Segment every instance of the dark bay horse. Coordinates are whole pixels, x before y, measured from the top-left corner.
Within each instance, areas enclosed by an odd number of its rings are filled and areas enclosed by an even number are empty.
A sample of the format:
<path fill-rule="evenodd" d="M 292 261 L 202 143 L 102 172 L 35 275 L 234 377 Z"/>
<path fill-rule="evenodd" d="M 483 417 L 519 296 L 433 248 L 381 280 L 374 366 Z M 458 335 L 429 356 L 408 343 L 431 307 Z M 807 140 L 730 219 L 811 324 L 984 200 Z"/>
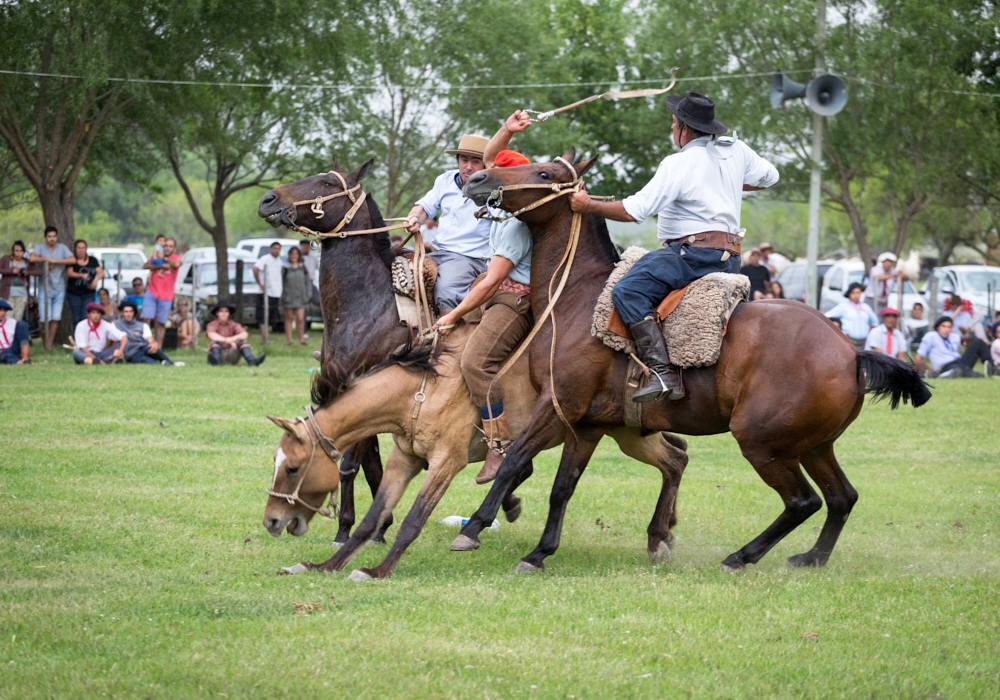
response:
<path fill-rule="evenodd" d="M 858 495 L 836 461 L 833 444 L 859 414 L 866 390 L 889 398 L 894 409 L 901 399 L 919 407 L 931 398 L 929 390 L 912 366 L 881 354 L 856 351 L 822 314 L 800 302 L 776 300 L 740 304 L 731 318 L 718 362 L 713 366 L 683 371 L 687 392 L 682 400 L 643 404 L 643 428 L 695 436 L 732 432 L 745 458 L 783 501 L 784 511 L 760 535 L 724 560 L 721 567 L 732 572 L 758 561 L 784 537 L 823 506 L 802 471 L 802 467 L 821 490 L 829 512 L 814 548 L 787 560 L 791 566 L 823 566 L 827 561 Z M 567 438 L 550 499 L 550 513 L 539 545 L 518 564 L 518 571 L 537 571 L 558 546 L 565 507 L 600 438 L 610 429 L 624 424 L 622 393 L 628 358 L 590 335 L 595 304 L 618 257 L 605 228 L 597 226 L 593 217 L 584 214 L 574 262 L 564 290 L 553 310 L 557 328 L 554 359 L 550 360 L 551 325 L 547 321 L 529 349 L 531 380 L 541 391 L 528 426 L 513 444 L 485 501 L 456 539 L 453 549 L 473 549 L 479 532 L 493 521 L 503 495 L 525 466 L 564 427 L 554 408 L 550 386 L 554 386 L 559 405 L 578 439 Z M 557 273 L 569 240 L 573 215 L 566 197 L 559 197 L 518 216 L 529 228 L 533 238 L 531 301 L 536 320 L 549 303 L 548 281 Z M 576 153 L 570 151 L 559 161 L 478 172 L 467 181 L 465 193 L 481 205 L 500 187 L 525 184 L 547 185 L 576 182 L 594 163 L 593 159 L 570 167 Z M 502 192 L 502 209 L 516 212 L 552 193 L 548 189 L 520 189 Z"/>

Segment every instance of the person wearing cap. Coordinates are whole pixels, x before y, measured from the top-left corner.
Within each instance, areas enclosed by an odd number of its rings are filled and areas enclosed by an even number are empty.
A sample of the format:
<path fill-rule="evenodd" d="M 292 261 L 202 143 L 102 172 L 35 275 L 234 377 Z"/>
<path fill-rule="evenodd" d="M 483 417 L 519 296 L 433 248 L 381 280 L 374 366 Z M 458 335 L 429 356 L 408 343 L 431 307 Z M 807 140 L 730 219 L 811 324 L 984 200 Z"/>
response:
<path fill-rule="evenodd" d="M 871 301 L 872 305 L 883 306 L 887 304 L 891 295 L 895 292 L 897 281 L 905 277 L 904 273 L 894 269 L 897 258 L 892 252 L 884 252 L 878 256 L 876 264 L 869 272 L 868 279 L 868 285 L 865 291 L 865 297 Z"/>
<path fill-rule="evenodd" d="M 405 230 L 411 234 L 417 233 L 428 219 L 438 217 L 439 223 L 434 239 L 434 251 L 427 256 L 437 264 L 438 274 L 434 289 L 435 304 L 443 312 L 457 308 L 468 292 L 470 286 L 477 276 L 486 271 L 489 257 L 490 220 L 476 219 L 475 214 L 479 207 L 470 199 L 466 198 L 462 190 L 469 177 L 484 168 L 483 154 L 488 141 L 487 137 L 467 134 L 462 136 L 458 147 L 444 152 L 457 158 L 457 169 L 447 171 L 436 179 L 433 188 L 408 212 L 409 225 Z"/>
<path fill-rule="evenodd" d="M 899 319 L 899 311 L 891 307 L 883 307 L 879 313 L 882 324 L 870 330 L 863 349 L 889 355 L 898 359 L 905 360 L 906 341 L 904 335 L 897 327 Z"/>
<path fill-rule="evenodd" d="M 138 318 L 138 305 L 132 301 L 124 300 L 119 307 L 120 318 L 113 323 L 116 328 L 126 334 L 129 340 L 124 359 L 131 363 L 142 364 L 161 364 L 167 366 L 175 365 L 163 352 L 161 347 L 154 338 L 148 324 Z M 183 362 L 177 364 L 183 367 Z"/>
<path fill-rule="evenodd" d="M 839 319 L 843 333 L 859 348 L 865 345 L 872 328 L 879 325 L 879 320 L 870 306 L 862 300 L 863 285 L 856 282 L 850 285 L 844 295 L 845 301 L 839 303 L 825 314 L 828 318 Z"/>
<path fill-rule="evenodd" d="M 31 364 L 30 355 L 30 343 L 28 324 L 13 317 L 14 306 L 4 299 L 0 299 L 0 364 Z"/>
<path fill-rule="evenodd" d="M 124 359 L 128 343 L 126 334 L 103 318 L 105 313 L 103 308 L 98 302 L 90 302 L 85 306 L 86 317 L 77 324 L 74 334 L 75 348 L 72 354 L 75 363 L 84 365 L 115 363 Z"/>
<path fill-rule="evenodd" d="M 210 311 L 215 318 L 206 325 L 206 334 L 210 341 L 208 359 L 209 365 L 222 365 L 222 349 L 227 348 L 238 349 L 250 367 L 257 366 L 265 362 L 266 356 L 254 357 L 251 346 L 247 341 L 248 333 L 241 324 L 230 318 L 236 310 L 232 304 L 222 302 L 215 305 Z"/>
<path fill-rule="evenodd" d="M 654 308 L 669 294 L 712 272 L 739 273 L 742 237 L 740 223 L 742 192 L 771 188 L 780 178 L 774 166 L 736 138 L 717 138 L 728 130 L 715 116 L 715 102 L 704 96 L 690 91 L 684 98 L 666 97 L 666 108 L 673 114 L 672 137 L 680 152 L 664 158 L 652 179 L 637 193 L 619 202 L 597 202 L 584 192 L 571 194 L 571 206 L 574 211 L 593 214 L 617 221 L 638 222 L 657 214 L 657 235 L 663 247 L 642 257 L 614 288 L 612 299 L 616 310 L 630 329 L 641 357 L 651 371 L 648 383 L 634 394 L 633 401 L 644 402 L 685 396 L 680 375 L 671 363 Z"/>
<path fill-rule="evenodd" d="M 747 264 L 740 267 L 740 274 L 746 276 L 750 281 L 750 300 L 763 299 L 768 290 L 770 279 L 770 271 L 761 263 L 761 250 L 758 248 L 754 248 L 749 252 Z"/>
<path fill-rule="evenodd" d="M 467 342 L 461 360 L 461 370 L 483 421 L 484 438 L 488 447 L 486 460 L 475 481 L 480 485 L 493 480 L 514 437 L 504 410 L 504 390 L 501 382 L 493 382 L 502 365 L 534 326 L 530 302 L 530 275 L 532 238 L 527 226 L 516 218 L 491 222 L 489 238 L 489 261 L 485 276 L 476 283 L 457 307 L 439 319 L 434 327 L 444 333 L 468 313 L 481 306 L 485 309 L 482 318 Z M 531 124 L 528 114 L 517 109 L 506 121 L 485 147 L 484 154 L 485 167 L 513 167 L 531 164 L 527 157 L 506 148 L 513 134 L 526 130 Z"/>

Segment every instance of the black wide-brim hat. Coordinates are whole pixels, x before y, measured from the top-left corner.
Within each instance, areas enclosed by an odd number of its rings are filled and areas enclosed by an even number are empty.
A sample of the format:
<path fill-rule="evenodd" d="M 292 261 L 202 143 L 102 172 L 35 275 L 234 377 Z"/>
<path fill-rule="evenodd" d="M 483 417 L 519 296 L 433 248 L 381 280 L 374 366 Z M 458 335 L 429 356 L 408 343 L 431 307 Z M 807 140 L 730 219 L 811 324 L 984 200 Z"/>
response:
<path fill-rule="evenodd" d="M 863 290 L 866 288 L 863 284 L 855 282 L 850 285 L 845 292 L 843 296 L 846 298 L 849 298 L 851 292 L 855 289 L 859 289 Z"/>
<path fill-rule="evenodd" d="M 679 120 L 698 131 L 709 134 L 722 134 L 729 130 L 724 124 L 715 118 L 715 103 L 709 97 L 693 92 L 688 92 L 686 96 L 682 98 L 677 96 L 666 96 L 665 105 L 669 111 L 676 115 Z"/>
<path fill-rule="evenodd" d="M 231 316 L 236 313 L 236 306 L 227 302 L 220 302 L 215 305 L 210 309 L 210 313 L 214 316 L 216 316 L 219 309 L 223 308 L 227 308 L 230 312 Z"/>

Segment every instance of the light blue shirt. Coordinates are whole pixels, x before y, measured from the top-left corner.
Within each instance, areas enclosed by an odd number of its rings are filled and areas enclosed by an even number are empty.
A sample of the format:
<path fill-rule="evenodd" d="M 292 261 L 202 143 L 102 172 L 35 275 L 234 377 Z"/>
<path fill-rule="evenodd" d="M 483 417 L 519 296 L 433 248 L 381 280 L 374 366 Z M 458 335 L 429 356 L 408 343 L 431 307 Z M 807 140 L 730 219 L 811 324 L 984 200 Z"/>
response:
<path fill-rule="evenodd" d="M 63 293 L 66 288 L 66 278 L 65 265 L 54 265 L 50 264 L 49 277 L 49 291 L 54 294 Z M 73 253 L 64 243 L 57 243 L 55 249 L 51 251 L 44 243 L 36 246 L 32 252 L 37 255 L 51 260 L 62 259 L 73 257 Z"/>
<path fill-rule="evenodd" d="M 490 231 L 490 250 L 491 256 L 501 256 L 515 265 L 509 276 L 513 281 L 530 286 L 530 275 L 532 240 L 530 232 L 527 226 L 516 218 L 512 218 L 502 222 L 493 222 Z"/>
<path fill-rule="evenodd" d="M 863 341 L 867 339 L 871 328 L 880 325 L 878 318 L 868 304 L 864 302 L 855 305 L 846 299 L 825 314 L 829 318 L 835 318 L 840 320 L 843 332 L 853 340 Z"/>
<path fill-rule="evenodd" d="M 434 249 L 484 260 L 490 258 L 490 220 L 475 219 L 474 213 L 480 208 L 462 193 L 458 170 L 448 170 L 436 179 L 433 188 L 416 203 L 423 208 L 429 218 L 440 216 L 434 238 Z"/>
<path fill-rule="evenodd" d="M 961 342 L 961 335 L 954 329 L 947 340 L 936 331 L 930 331 L 924 336 L 918 349 L 917 354 L 927 360 L 936 371 L 949 362 L 960 358 Z"/>

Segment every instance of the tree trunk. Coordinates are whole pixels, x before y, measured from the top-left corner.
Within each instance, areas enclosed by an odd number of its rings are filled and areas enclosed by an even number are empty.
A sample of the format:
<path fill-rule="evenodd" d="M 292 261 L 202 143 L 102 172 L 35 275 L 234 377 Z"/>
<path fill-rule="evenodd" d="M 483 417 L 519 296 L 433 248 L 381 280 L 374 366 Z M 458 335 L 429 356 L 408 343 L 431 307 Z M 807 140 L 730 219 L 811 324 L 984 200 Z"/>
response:
<path fill-rule="evenodd" d="M 75 238 L 75 225 L 73 211 L 73 191 L 66 192 L 58 190 L 44 190 L 37 191 L 43 214 L 43 218 L 46 226 L 55 226 L 59 234 L 59 242 L 64 243 L 72 251 Z"/>
<path fill-rule="evenodd" d="M 225 200 L 214 198 L 212 204 L 212 209 L 215 226 L 211 233 L 216 253 L 216 260 L 218 291 L 218 301 L 228 301 L 230 297 L 229 290 L 228 263 L 228 242 L 225 215 Z"/>

